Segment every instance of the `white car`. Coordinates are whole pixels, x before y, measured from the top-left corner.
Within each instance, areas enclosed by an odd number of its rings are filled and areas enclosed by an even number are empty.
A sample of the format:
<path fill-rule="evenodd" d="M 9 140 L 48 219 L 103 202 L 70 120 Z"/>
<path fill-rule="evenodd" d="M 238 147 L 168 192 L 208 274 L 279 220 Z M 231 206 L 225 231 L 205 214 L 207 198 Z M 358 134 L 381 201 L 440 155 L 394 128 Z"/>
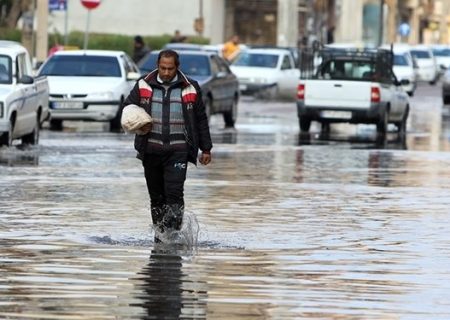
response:
<path fill-rule="evenodd" d="M 22 139 L 22 143 L 31 144 L 38 144 L 40 127 L 42 123 L 49 117 L 49 110 L 48 106 L 49 92 L 48 83 L 46 77 L 33 77 L 33 73 L 30 56 L 26 48 L 17 42 L 7 41 L 0 41 L 0 146 L 3 145 L 11 146 L 14 139 Z"/>
<path fill-rule="evenodd" d="M 135 82 L 140 76 L 139 69 L 132 60 L 125 52 L 119 51 L 93 50 L 76 50 L 72 51 L 58 51 L 47 60 L 40 68 L 39 75 L 45 75 L 49 79 L 51 116 L 50 123 L 50 129 L 61 130 L 63 120 L 109 121 L 111 131 L 120 130 L 121 104 L 133 87 Z"/>
<path fill-rule="evenodd" d="M 294 60 L 289 50 L 285 49 L 268 49 L 260 48 L 258 49 L 248 49 L 239 54 L 236 60 L 232 63 L 230 67 L 232 71 L 238 78 L 240 86 L 240 91 L 244 94 L 261 94 L 270 98 L 284 98 L 295 99 L 297 86 L 300 75 L 300 71 L 296 68 Z"/>
<path fill-rule="evenodd" d="M 422 45 L 415 45 L 417 46 L 412 46 L 411 50 L 411 54 L 416 61 L 418 66 L 418 74 L 419 80 L 428 82 L 432 85 L 436 83 L 438 76 L 438 70 L 435 58 L 431 50 L 428 46 Z"/>
<path fill-rule="evenodd" d="M 433 45 L 432 44 L 431 49 L 435 57 L 438 68 L 441 73 L 445 73 L 443 71 L 446 69 L 450 68 L 450 46 L 446 45 Z"/>
<path fill-rule="evenodd" d="M 411 54 L 411 47 L 406 44 L 395 44 L 392 46 L 394 57 L 393 66 L 393 70 L 396 77 L 402 84 L 403 89 L 407 92 L 409 96 L 413 96 L 415 90 L 417 85 L 418 71 L 417 72 L 418 66 Z M 381 48 L 389 49 L 391 48 L 390 44 L 389 46 L 384 46 Z"/>

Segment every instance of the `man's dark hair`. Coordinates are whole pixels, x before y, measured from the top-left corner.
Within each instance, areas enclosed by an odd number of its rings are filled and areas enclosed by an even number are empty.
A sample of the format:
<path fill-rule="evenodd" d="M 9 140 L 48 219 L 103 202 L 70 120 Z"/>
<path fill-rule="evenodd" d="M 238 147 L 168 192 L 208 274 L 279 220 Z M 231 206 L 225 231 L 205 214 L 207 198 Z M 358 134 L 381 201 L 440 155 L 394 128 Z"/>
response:
<path fill-rule="evenodd" d="M 143 38 L 141 36 L 137 35 L 136 37 L 135 35 L 134 41 L 137 43 L 144 44 Z"/>
<path fill-rule="evenodd" d="M 180 63 L 179 60 L 179 56 L 177 52 L 173 50 L 167 49 L 165 50 L 163 50 L 159 53 L 157 61 L 158 65 L 159 65 L 160 60 L 162 57 L 169 58 L 174 58 L 174 61 L 177 68 L 178 68 Z"/>

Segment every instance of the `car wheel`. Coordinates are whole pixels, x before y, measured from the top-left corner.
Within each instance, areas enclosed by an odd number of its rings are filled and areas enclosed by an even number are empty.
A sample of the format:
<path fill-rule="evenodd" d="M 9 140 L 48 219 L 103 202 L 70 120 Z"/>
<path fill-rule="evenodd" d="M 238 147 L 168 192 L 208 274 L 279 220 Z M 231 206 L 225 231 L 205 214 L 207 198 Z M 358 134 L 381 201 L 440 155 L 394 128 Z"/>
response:
<path fill-rule="evenodd" d="M 401 121 L 396 124 L 397 126 L 399 136 L 403 136 L 406 135 L 407 124 L 407 120 L 409 113 L 409 106 L 407 106 L 404 114 Z"/>
<path fill-rule="evenodd" d="M 122 129 L 121 124 L 122 111 L 123 109 L 122 107 L 123 103 L 123 99 L 119 105 L 119 107 L 116 116 L 111 120 L 110 121 L 110 132 L 121 132 Z"/>
<path fill-rule="evenodd" d="M 22 137 L 22 143 L 25 144 L 30 144 L 35 145 L 39 143 L 40 126 L 39 115 L 38 115 L 36 119 L 36 122 L 35 127 L 31 133 L 26 135 Z"/>
<path fill-rule="evenodd" d="M 211 114 L 212 102 L 210 97 L 206 97 L 204 101 L 205 112 L 207 117 L 208 122 L 209 122 Z"/>
<path fill-rule="evenodd" d="M 237 99 L 233 99 L 232 105 L 231 106 L 229 110 L 223 113 L 223 116 L 225 124 L 226 127 L 230 128 L 234 127 L 236 121 L 237 115 L 237 103 L 238 105 Z"/>
<path fill-rule="evenodd" d="M 450 102 L 450 96 L 445 96 L 444 94 L 443 99 L 443 104 L 449 104 Z"/>
<path fill-rule="evenodd" d="M 311 123 L 311 119 L 308 118 L 304 116 L 301 116 L 299 119 L 299 124 L 301 132 L 305 133 L 309 132 Z"/>
<path fill-rule="evenodd" d="M 386 136 L 388 124 L 388 112 L 387 110 L 383 112 L 383 113 L 378 121 L 377 126 L 377 132 L 378 136 Z"/>
<path fill-rule="evenodd" d="M 321 133 L 324 134 L 329 134 L 330 132 L 330 126 L 331 126 L 329 122 L 322 122 L 321 125 Z"/>
<path fill-rule="evenodd" d="M 63 128 L 63 120 L 55 119 L 51 119 L 50 122 L 50 130 L 59 131 L 61 131 Z"/>
<path fill-rule="evenodd" d="M 13 140 L 13 135 L 15 119 L 13 118 L 10 119 L 10 124 L 8 132 L 3 133 L 2 137 L 1 135 L 0 138 L 0 145 L 12 146 Z"/>

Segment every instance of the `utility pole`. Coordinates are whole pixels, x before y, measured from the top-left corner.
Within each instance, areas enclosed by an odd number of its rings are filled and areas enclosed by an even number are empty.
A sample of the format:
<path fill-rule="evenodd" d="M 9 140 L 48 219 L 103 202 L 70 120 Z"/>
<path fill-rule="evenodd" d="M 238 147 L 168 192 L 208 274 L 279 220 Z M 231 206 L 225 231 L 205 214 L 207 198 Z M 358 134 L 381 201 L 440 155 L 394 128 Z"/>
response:
<path fill-rule="evenodd" d="M 383 44 L 383 40 L 384 26 L 383 27 L 384 21 L 384 6 L 385 0 L 380 0 L 380 5 L 379 24 L 379 31 L 378 46 L 380 46 Z"/>
<path fill-rule="evenodd" d="M 37 17 L 36 40 L 36 61 L 41 62 L 47 58 L 48 48 L 48 0 L 37 0 Z"/>

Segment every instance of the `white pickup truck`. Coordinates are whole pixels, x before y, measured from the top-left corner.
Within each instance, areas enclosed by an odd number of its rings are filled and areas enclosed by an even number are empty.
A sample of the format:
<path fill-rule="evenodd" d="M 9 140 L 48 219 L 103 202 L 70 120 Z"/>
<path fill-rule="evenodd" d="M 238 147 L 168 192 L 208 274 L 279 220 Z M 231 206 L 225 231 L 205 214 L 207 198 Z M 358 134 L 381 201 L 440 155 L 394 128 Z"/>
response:
<path fill-rule="evenodd" d="M 301 132 L 309 132 L 311 121 L 317 121 L 321 123 L 323 133 L 329 131 L 331 123 L 339 122 L 376 124 L 378 136 L 386 136 L 388 123 L 394 123 L 398 129 L 399 134 L 405 135 L 407 119 L 409 111 L 409 101 L 407 93 L 403 90 L 402 85 L 406 80 L 399 82 L 392 71 L 392 52 L 388 50 L 327 49 L 323 49 L 321 53 L 320 65 L 311 72 L 302 72 L 311 76 L 299 80 L 297 95 L 297 108 L 300 128 Z"/>
<path fill-rule="evenodd" d="M 0 146 L 4 145 L 11 146 L 14 139 L 21 139 L 24 144 L 37 144 L 39 139 L 39 132 L 42 122 L 46 120 L 49 116 L 48 100 L 49 98 L 49 89 L 46 77 L 33 77 L 32 65 L 28 51 L 21 44 L 10 41 L 0 41 Z"/>

